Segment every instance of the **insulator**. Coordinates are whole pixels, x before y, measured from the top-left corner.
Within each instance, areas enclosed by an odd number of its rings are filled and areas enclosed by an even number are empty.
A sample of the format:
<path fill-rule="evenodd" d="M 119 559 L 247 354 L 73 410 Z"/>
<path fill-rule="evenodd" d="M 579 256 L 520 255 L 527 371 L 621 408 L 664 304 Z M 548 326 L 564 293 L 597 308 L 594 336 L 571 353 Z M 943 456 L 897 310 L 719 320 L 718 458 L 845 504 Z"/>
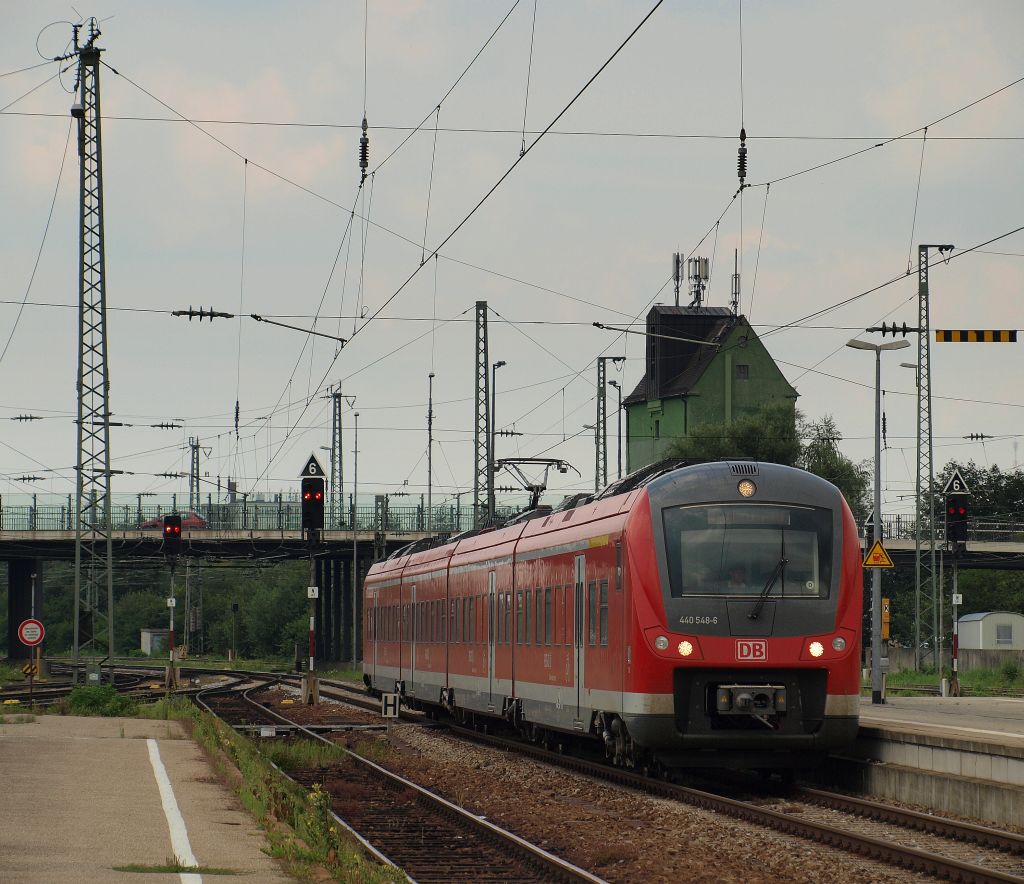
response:
<path fill-rule="evenodd" d="M 362 134 L 360 138 L 359 159 L 359 164 L 361 172 L 361 180 L 365 181 L 367 175 L 369 155 L 369 141 L 367 132 L 368 126 L 365 116 L 362 121 Z"/>
<path fill-rule="evenodd" d="M 747 176 L 747 149 L 745 143 L 746 135 L 745 128 L 741 128 L 740 135 L 740 146 L 738 152 L 738 161 L 737 163 L 738 175 L 741 185 L 743 185 Z"/>

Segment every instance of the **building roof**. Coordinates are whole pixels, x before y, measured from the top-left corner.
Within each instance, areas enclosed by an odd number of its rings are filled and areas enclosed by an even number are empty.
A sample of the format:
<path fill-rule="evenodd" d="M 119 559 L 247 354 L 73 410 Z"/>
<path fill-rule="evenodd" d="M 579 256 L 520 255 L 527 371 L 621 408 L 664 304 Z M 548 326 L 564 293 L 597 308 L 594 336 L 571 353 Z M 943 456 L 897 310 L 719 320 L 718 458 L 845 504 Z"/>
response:
<path fill-rule="evenodd" d="M 979 621 L 993 614 L 1008 614 L 1012 616 L 1020 617 L 1022 616 L 1019 612 L 1003 611 L 992 611 L 988 612 L 978 612 L 965 615 L 958 618 L 958 622 Z"/>
<path fill-rule="evenodd" d="M 718 353 L 718 348 L 707 344 L 722 343 L 738 323 L 745 321 L 725 307 L 681 307 L 656 305 L 648 312 L 646 325 L 648 333 L 645 364 L 645 374 L 635 389 L 623 401 L 627 404 L 666 397 L 686 395 L 699 381 Z"/>

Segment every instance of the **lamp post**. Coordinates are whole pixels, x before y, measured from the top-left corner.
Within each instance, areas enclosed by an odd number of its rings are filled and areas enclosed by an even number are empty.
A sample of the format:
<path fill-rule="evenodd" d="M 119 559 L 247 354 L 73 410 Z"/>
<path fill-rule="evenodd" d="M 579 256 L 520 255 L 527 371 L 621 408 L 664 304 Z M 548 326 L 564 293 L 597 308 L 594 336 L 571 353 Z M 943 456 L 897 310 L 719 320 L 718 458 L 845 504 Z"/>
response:
<path fill-rule="evenodd" d="M 873 351 L 876 357 L 875 394 L 874 511 L 873 542 L 880 542 L 881 538 L 881 378 L 880 358 L 882 350 L 893 350 L 905 348 L 911 345 L 906 339 L 878 345 L 852 338 L 847 344 L 849 348 Z M 871 656 L 872 690 L 872 704 L 884 704 L 881 664 L 881 570 L 874 567 L 872 575 L 871 610 L 872 635 Z"/>
<path fill-rule="evenodd" d="M 488 517 L 489 523 L 493 523 L 495 516 L 496 504 L 494 482 L 495 447 L 496 431 L 496 371 L 507 364 L 503 359 L 492 364 L 491 393 L 491 413 L 490 418 L 491 434 L 488 451 Z"/>
<path fill-rule="evenodd" d="M 613 379 L 608 383 L 617 390 L 618 397 L 617 414 L 617 478 L 622 479 L 622 389 L 620 383 Z"/>

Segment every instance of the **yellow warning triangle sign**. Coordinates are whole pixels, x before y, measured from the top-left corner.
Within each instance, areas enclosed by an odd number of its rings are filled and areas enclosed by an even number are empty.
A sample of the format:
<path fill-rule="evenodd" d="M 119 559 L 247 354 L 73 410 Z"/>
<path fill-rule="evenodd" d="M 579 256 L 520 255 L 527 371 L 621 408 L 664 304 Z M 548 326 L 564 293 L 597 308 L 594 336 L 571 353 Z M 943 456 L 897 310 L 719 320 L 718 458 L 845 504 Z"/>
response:
<path fill-rule="evenodd" d="M 863 562 L 863 567 L 868 568 L 879 568 L 890 569 L 895 568 L 895 564 L 882 544 L 881 540 L 876 540 L 868 552 Z"/>

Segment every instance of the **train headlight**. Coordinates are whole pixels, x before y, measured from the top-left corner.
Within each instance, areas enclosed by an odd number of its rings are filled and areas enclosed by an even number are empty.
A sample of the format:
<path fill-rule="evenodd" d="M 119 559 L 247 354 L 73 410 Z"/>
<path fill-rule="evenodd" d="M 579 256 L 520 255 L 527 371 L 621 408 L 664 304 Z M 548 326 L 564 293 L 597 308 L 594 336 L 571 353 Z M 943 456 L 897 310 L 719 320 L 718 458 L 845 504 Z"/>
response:
<path fill-rule="evenodd" d="M 690 656 L 694 650 L 692 643 L 687 640 L 683 640 L 678 645 L 678 651 L 681 656 L 686 657 Z"/>
<path fill-rule="evenodd" d="M 754 482 L 748 479 L 744 479 L 738 483 L 737 488 L 740 495 L 745 498 L 749 498 L 753 496 L 757 490 Z"/>
<path fill-rule="evenodd" d="M 821 642 L 817 641 L 814 641 L 810 643 L 808 650 L 811 656 L 817 658 L 822 656 L 824 652 L 824 648 Z"/>
<path fill-rule="evenodd" d="M 669 641 L 667 637 L 663 635 L 659 635 L 654 642 L 655 646 L 658 650 L 666 650 L 669 646 Z"/>
<path fill-rule="evenodd" d="M 832 641 L 832 647 L 835 651 L 840 652 L 844 651 L 846 647 L 846 640 L 841 636 L 835 636 Z"/>

